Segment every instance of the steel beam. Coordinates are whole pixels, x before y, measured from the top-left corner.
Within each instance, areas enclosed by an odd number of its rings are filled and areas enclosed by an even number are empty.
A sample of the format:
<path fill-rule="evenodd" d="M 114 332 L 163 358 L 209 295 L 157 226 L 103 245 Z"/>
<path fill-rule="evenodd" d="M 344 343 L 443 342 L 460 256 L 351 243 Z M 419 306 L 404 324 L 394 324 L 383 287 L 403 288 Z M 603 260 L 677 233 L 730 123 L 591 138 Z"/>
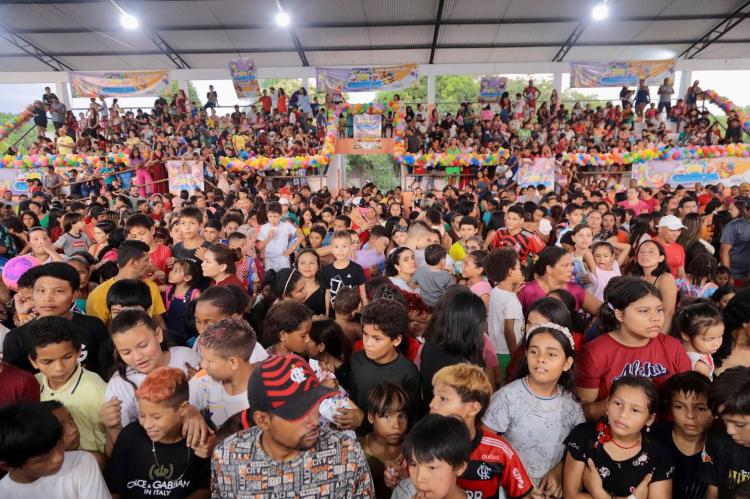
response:
<path fill-rule="evenodd" d="M 552 62 L 561 62 L 573 46 L 575 45 L 589 23 L 589 20 L 585 20 L 580 22 L 562 45 L 554 57 Z"/>
<path fill-rule="evenodd" d="M 172 63 L 179 69 L 190 69 L 191 67 L 175 49 L 155 31 L 151 30 L 147 27 L 143 30 L 146 35 L 156 46 L 162 54 L 169 58 Z"/>
<path fill-rule="evenodd" d="M 737 9 L 731 13 L 715 26 L 707 33 L 697 41 L 692 44 L 677 57 L 691 59 L 721 38 L 743 21 L 750 15 L 750 1 L 746 1 Z"/>
<path fill-rule="evenodd" d="M 437 13 L 436 18 L 434 24 L 434 28 L 433 37 L 430 54 L 429 61 L 430 64 L 433 64 L 440 30 L 444 7 L 444 0 L 439 0 Z"/>
<path fill-rule="evenodd" d="M 54 55 L 49 53 L 37 45 L 20 35 L 8 31 L 5 26 L 0 25 L 0 36 L 9 43 L 22 51 L 26 54 L 38 60 L 55 71 L 74 71 L 74 69 Z"/>

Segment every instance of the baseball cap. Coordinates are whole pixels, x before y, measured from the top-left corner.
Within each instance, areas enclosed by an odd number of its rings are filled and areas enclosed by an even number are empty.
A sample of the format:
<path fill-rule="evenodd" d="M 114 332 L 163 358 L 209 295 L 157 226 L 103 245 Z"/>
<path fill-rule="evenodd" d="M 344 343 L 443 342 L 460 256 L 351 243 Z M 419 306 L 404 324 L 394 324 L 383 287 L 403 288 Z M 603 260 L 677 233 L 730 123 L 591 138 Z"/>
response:
<path fill-rule="evenodd" d="M 282 205 L 288 205 L 290 204 L 288 199 L 286 197 L 282 197 L 279 199 L 279 203 Z"/>
<path fill-rule="evenodd" d="M 664 227 L 673 230 L 678 230 L 686 228 L 676 216 L 672 215 L 669 215 L 662 217 L 657 227 L 660 228 Z"/>
<path fill-rule="evenodd" d="M 302 418 L 317 404 L 326 398 L 335 394 L 336 390 L 321 385 L 309 364 L 297 355 L 289 354 L 281 356 L 272 356 L 262 362 L 253 372 L 248 383 L 248 399 L 250 407 L 254 411 L 268 412 L 289 421 L 295 421 Z"/>

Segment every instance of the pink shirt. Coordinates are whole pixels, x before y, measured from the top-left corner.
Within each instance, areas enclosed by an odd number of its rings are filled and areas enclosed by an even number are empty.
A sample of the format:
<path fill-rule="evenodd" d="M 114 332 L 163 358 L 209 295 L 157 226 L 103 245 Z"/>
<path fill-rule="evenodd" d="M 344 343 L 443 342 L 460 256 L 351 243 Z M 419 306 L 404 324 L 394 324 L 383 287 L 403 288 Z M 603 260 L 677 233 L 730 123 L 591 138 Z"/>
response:
<path fill-rule="evenodd" d="M 649 212 L 649 206 L 643 201 L 639 199 L 637 205 L 631 205 L 629 201 L 627 200 L 618 203 L 618 206 L 626 209 L 630 209 L 634 210 L 636 216 L 640 215 L 640 214 L 645 212 Z"/>
<path fill-rule="evenodd" d="M 528 310 L 531 305 L 538 300 L 545 297 L 546 293 L 542 289 L 536 280 L 525 284 L 521 290 L 517 294 L 523 308 L 524 315 L 528 315 Z M 570 283 L 566 283 L 564 289 L 571 293 L 575 300 L 577 310 L 581 309 L 585 298 L 586 292 L 583 287 Z"/>

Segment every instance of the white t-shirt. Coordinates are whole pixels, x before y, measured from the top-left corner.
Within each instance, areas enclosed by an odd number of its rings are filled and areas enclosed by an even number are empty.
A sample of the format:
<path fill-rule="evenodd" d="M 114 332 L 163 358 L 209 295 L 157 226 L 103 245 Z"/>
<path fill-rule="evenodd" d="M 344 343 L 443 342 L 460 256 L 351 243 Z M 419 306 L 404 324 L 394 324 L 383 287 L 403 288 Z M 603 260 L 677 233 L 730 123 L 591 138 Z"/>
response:
<path fill-rule="evenodd" d="M 135 390 L 132 385 L 120 377 L 119 373 L 115 372 L 110 379 L 106 388 L 104 400 L 108 401 L 115 397 L 121 401 L 121 422 L 123 428 L 130 423 L 138 420 L 138 406 L 135 394 Z M 177 346 L 170 348 L 170 359 L 168 367 L 172 367 L 182 370 L 187 376 L 186 362 L 196 368 L 200 365 L 201 360 L 199 355 L 190 348 Z M 138 388 L 147 375 L 128 368 L 126 372 L 127 378 Z"/>
<path fill-rule="evenodd" d="M 490 339 L 498 354 L 509 354 L 510 352 L 506 342 L 504 333 L 505 329 L 505 319 L 515 319 L 514 330 L 517 344 L 521 341 L 521 330 L 524 319 L 522 306 L 516 294 L 495 287 L 491 292 L 489 306 L 489 315 L 488 326 Z"/>
<path fill-rule="evenodd" d="M 194 406 L 210 419 L 217 427 L 221 426 L 225 421 L 235 414 L 249 407 L 249 404 L 246 390 L 236 395 L 230 395 L 225 389 L 222 383 L 214 380 L 211 377 L 206 371 L 201 370 L 189 381 L 190 400 L 190 404 Z"/>
<path fill-rule="evenodd" d="M 17 499 L 24 498 L 30 498 L 37 499 L 45 497 L 51 498 L 70 499 L 84 498 L 89 499 L 112 499 L 95 459 L 91 453 L 84 451 L 71 451 L 65 453 L 63 465 L 56 474 L 42 477 L 31 483 L 23 484 L 12 481 L 8 474 L 0 482 L 0 497 Z"/>
<path fill-rule="evenodd" d="M 262 225 L 258 234 L 257 241 L 264 241 L 268 236 L 271 230 L 275 228 L 276 232 L 274 236 L 265 247 L 265 253 L 267 257 L 271 258 L 280 256 L 287 250 L 291 237 L 296 234 L 296 230 L 293 225 L 287 222 L 280 222 L 278 226 L 274 227 L 269 223 Z"/>

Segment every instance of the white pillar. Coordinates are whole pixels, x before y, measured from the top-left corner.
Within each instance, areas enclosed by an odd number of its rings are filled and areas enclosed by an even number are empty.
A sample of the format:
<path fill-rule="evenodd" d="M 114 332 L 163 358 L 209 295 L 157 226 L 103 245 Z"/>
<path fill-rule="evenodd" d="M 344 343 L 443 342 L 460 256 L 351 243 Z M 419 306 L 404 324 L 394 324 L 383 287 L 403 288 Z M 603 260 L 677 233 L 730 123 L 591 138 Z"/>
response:
<path fill-rule="evenodd" d="M 189 82 L 190 81 L 181 79 L 179 80 L 178 81 L 179 89 L 184 90 L 185 94 L 188 95 L 189 89 Z"/>
<path fill-rule="evenodd" d="M 553 90 L 557 90 L 558 96 L 561 96 L 563 91 L 563 82 L 562 84 L 563 79 L 562 76 L 563 76 L 562 72 L 555 72 L 553 75 Z"/>
<path fill-rule="evenodd" d="M 435 76 L 431 74 L 427 74 L 427 101 L 428 107 L 431 111 L 432 107 L 434 107 L 435 103 Z"/>
<path fill-rule="evenodd" d="M 327 173 L 325 177 L 325 181 L 332 195 L 336 196 L 341 188 L 346 185 L 346 177 L 345 156 L 341 154 L 334 154 L 329 165 Z"/>
<path fill-rule="evenodd" d="M 692 70 L 682 70 L 681 75 L 679 88 L 677 90 L 677 98 L 685 98 L 686 93 L 688 88 L 692 85 L 692 81 L 693 77 L 692 74 Z"/>
<path fill-rule="evenodd" d="M 58 82 L 55 84 L 56 90 L 56 95 L 60 98 L 62 103 L 66 106 L 67 110 L 71 110 L 71 98 L 67 82 Z"/>

